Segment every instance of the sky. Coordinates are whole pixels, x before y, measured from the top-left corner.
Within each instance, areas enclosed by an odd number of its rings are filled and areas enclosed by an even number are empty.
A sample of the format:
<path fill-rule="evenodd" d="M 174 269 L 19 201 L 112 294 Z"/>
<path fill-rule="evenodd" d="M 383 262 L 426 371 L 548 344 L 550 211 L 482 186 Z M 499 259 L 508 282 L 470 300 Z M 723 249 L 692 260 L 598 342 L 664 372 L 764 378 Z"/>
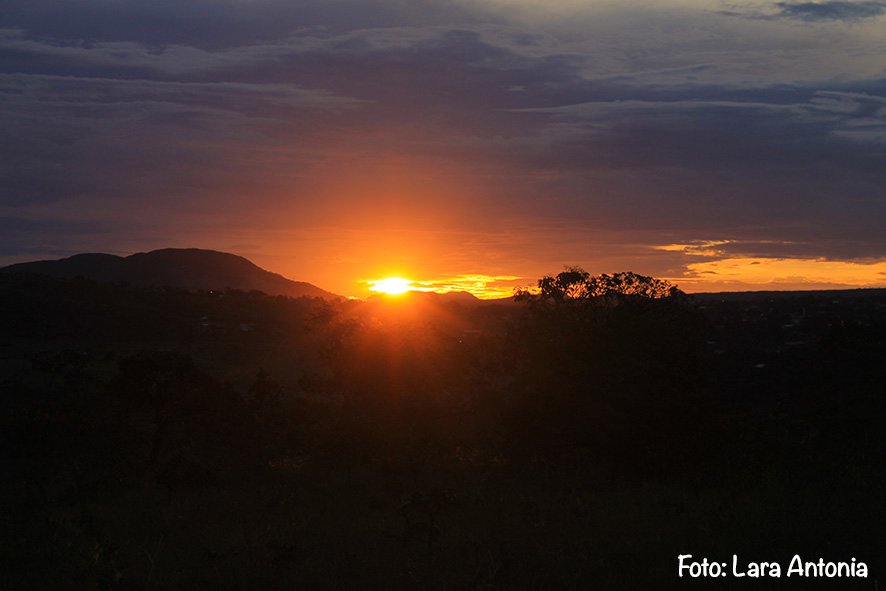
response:
<path fill-rule="evenodd" d="M 318 0 L 2 0 L 0 27 L 0 265 L 98 251 L 123 255 L 165 247 L 209 248 L 239 254 L 265 268 L 347 296 L 366 296 L 371 280 L 393 275 L 411 278 L 429 290 L 466 289 L 480 296 L 504 295 L 573 264 L 595 273 L 629 271 L 670 279 L 686 291 L 886 287 L 886 0 L 752 1 Z"/>

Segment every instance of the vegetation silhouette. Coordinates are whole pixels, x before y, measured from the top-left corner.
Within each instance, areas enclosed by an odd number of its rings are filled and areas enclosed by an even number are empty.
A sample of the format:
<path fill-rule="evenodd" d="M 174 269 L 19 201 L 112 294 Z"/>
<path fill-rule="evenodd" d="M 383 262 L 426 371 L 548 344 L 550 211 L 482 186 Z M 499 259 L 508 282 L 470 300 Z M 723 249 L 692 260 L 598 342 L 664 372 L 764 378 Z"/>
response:
<path fill-rule="evenodd" d="M 24 274 L 0 274 L 0 366 L 0 463 L 2 588 L 215 589 L 443 589 L 686 588 L 675 575 L 677 554 L 787 562 L 792 555 L 863 560 L 878 573 L 884 553 L 884 379 L 879 364 L 886 349 L 883 292 L 693 297 L 662 281 L 629 273 L 593 277 L 577 267 L 539 281 L 539 293 L 521 295 L 519 305 L 468 305 L 437 298 L 360 302 L 284 297 L 234 289 L 218 292 L 137 287 Z M 833 588 L 834 580 L 803 580 L 804 588 Z M 870 588 L 870 581 L 842 580 L 839 588 Z"/>
<path fill-rule="evenodd" d="M 539 293 L 517 292 L 516 299 L 530 302 L 528 313 L 510 334 L 510 372 L 518 385 L 507 403 L 514 445 L 543 463 L 574 462 L 572 474 L 588 471 L 598 476 L 605 471 L 618 472 L 620 477 L 646 478 L 658 471 L 671 471 L 696 465 L 708 459 L 695 443 L 714 423 L 714 403 L 709 382 L 709 355 L 704 341 L 705 319 L 680 291 L 668 282 L 628 272 L 596 276 L 573 266 L 553 277 L 547 276 L 538 281 Z"/>
<path fill-rule="evenodd" d="M 537 281 L 538 293 L 533 293 L 527 289 L 516 289 L 515 299 L 524 301 L 580 304 L 619 304 L 627 301 L 660 299 L 665 298 L 677 298 L 686 295 L 667 281 L 637 274 L 631 271 L 593 276 L 580 267 L 572 265 L 555 276 L 545 276 Z"/>

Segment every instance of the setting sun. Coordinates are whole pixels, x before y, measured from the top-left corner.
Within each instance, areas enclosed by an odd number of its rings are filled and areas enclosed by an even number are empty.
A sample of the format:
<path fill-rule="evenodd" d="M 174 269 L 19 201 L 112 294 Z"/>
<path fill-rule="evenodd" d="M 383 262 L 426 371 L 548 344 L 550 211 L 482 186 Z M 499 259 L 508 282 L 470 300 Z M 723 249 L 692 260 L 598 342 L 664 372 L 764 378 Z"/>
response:
<path fill-rule="evenodd" d="M 392 295 L 400 295 L 412 289 L 413 285 L 411 280 L 395 277 L 382 279 L 369 282 L 371 291 Z"/>

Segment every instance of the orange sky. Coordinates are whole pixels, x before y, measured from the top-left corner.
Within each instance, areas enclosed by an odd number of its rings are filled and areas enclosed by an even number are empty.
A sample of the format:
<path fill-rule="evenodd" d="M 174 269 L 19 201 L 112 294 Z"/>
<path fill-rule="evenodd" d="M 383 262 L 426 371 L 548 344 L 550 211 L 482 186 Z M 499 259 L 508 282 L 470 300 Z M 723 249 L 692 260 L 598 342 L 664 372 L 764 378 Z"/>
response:
<path fill-rule="evenodd" d="M 505 297 L 511 295 L 515 287 L 534 286 L 537 279 L 546 274 L 556 274 L 566 265 L 577 264 L 596 274 L 630 270 L 667 279 L 689 292 L 766 290 L 838 289 L 868 287 L 886 287 L 886 261 L 843 261 L 790 257 L 736 257 L 714 249 L 688 254 L 669 245 L 635 245 L 627 252 L 611 252 L 594 257 L 594 247 L 588 247 L 588 256 L 565 261 L 556 259 L 562 244 L 549 245 L 529 232 L 477 234 L 468 231 L 423 229 L 415 227 L 407 230 L 391 228 L 368 230 L 319 229 L 291 245 L 291 255 L 281 245 L 280 252 L 244 254 L 259 265 L 294 279 L 307 280 L 339 294 L 362 298 L 369 295 L 370 281 L 390 277 L 411 279 L 414 288 L 431 291 L 467 291 L 481 298 Z M 521 256 L 536 243 L 540 261 Z M 581 244 L 572 246 L 579 251 Z"/>

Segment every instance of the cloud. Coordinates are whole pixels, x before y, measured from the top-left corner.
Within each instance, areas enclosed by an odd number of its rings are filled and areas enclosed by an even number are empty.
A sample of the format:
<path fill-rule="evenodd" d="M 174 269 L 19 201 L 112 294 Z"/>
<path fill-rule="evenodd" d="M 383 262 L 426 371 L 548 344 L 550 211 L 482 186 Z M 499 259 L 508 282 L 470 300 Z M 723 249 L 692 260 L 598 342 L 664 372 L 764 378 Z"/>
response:
<path fill-rule="evenodd" d="M 796 19 L 809 22 L 824 21 L 856 21 L 882 16 L 886 11 L 886 2 L 878 0 L 869 0 L 855 1 L 838 0 L 834 1 L 810 2 L 776 2 L 777 12 L 775 16 L 781 18 Z"/>
<path fill-rule="evenodd" d="M 720 10 L 717 14 L 730 17 L 741 17 L 747 19 L 761 21 L 800 21 L 808 24 L 840 22 L 858 24 L 864 21 L 874 20 L 886 13 L 886 3 L 882 0 L 823 0 L 806 2 L 788 1 L 760 4 L 752 2 L 733 4 L 726 10 Z"/>
<path fill-rule="evenodd" d="M 302 0 L 295 2 L 284 0 L 157 0 L 148 3 L 137 0 L 83 0 L 73 3 L 62 0 L 7 0 L 4 4 L 4 26 L 26 30 L 35 37 L 96 42 L 130 41 L 148 46 L 183 45 L 212 49 L 245 46 L 266 40 L 283 38 L 295 31 L 316 31 L 333 35 L 357 29 L 399 26 L 422 26 L 474 22 L 479 19 L 478 10 L 469 10 L 453 2 L 434 0 L 412 0 L 408 3 L 395 0 Z"/>
<path fill-rule="evenodd" d="M 5 205 L 25 205 L 80 198 L 116 201 L 186 199 L 198 210 L 202 195 L 219 200 L 239 189 L 242 194 L 294 192 L 305 182 L 306 171 L 361 157 L 370 158 L 397 150 L 424 152 L 426 158 L 438 158 L 429 147 L 462 122 L 477 129 L 489 128 L 490 104 L 476 101 L 477 94 L 486 94 L 490 102 L 507 95 L 511 78 L 539 84 L 553 84 L 573 67 L 548 56 L 541 58 L 523 57 L 505 45 L 522 43 L 507 30 L 475 31 L 433 27 L 428 29 L 376 30 L 321 39 L 311 36 L 215 52 L 175 46 L 159 52 L 127 42 L 69 46 L 7 32 L 7 45 L 18 58 L 8 64 L 9 73 L 0 75 L 0 95 L 5 97 L 5 109 L 0 119 L 8 138 L 3 155 L 10 174 L 0 197 Z M 439 70 L 449 70 L 453 76 L 438 77 Z M 433 109 L 439 115 L 429 119 L 424 115 Z"/>

